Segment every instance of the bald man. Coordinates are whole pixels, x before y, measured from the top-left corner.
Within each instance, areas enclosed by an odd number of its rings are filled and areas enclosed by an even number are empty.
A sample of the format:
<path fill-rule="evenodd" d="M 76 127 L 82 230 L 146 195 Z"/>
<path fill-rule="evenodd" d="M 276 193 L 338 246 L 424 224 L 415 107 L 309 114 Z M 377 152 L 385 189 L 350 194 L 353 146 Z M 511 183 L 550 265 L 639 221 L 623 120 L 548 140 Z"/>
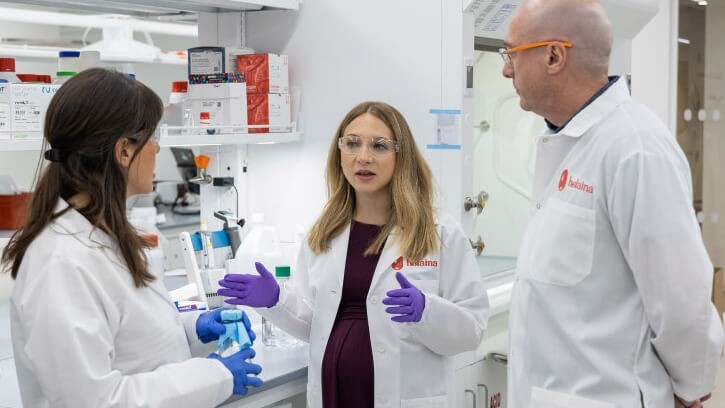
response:
<path fill-rule="evenodd" d="M 665 125 L 647 108 L 631 99 L 625 78 L 607 77 L 613 32 L 605 12 L 596 0 L 524 0 L 512 17 L 505 40 L 503 75 L 513 81 L 523 109 L 545 117 L 549 130 L 537 139 L 537 153 L 532 200 L 532 212 L 522 240 L 510 313 L 509 408 L 545 407 L 608 408 L 700 406 L 713 389 L 723 347 L 723 328 L 710 299 L 713 271 L 693 209 L 691 178 L 687 159 Z"/>

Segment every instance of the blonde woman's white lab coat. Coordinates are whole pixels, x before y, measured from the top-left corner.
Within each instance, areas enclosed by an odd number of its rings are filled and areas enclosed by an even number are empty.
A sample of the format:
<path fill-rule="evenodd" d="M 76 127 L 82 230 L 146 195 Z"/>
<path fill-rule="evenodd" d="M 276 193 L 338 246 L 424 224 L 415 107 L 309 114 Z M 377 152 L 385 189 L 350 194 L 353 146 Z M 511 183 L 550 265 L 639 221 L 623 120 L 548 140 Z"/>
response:
<path fill-rule="evenodd" d="M 232 395 L 233 376 L 220 361 L 204 358 L 192 358 L 191 343 L 196 351 L 208 351 L 197 340 L 195 329 L 196 314 L 178 314 L 162 282 L 157 280 L 142 288 L 136 288 L 116 246 L 106 234 L 96 229 L 78 212 L 70 210 L 51 223 L 33 242 L 25 253 L 11 297 L 11 331 L 16 368 L 23 406 L 27 408 L 48 407 L 175 407 L 214 407 Z M 66 203 L 60 199 L 55 211 L 68 207 Z"/>
<path fill-rule="evenodd" d="M 509 408 L 596 408 L 673 407 L 673 393 L 690 401 L 705 395 L 713 388 L 723 345 L 723 328 L 710 300 L 713 272 L 692 207 L 693 194 L 688 163 L 675 138 L 651 111 L 630 98 L 625 80 L 620 79 L 573 118 L 557 135 L 551 132 L 539 137 L 531 216 L 522 241 L 510 313 Z"/>
<path fill-rule="evenodd" d="M 440 253 L 428 255 L 416 265 L 412 265 L 405 259 L 395 243 L 394 235 L 389 238 L 380 256 L 367 297 L 367 312 L 374 368 L 375 407 L 420 407 L 453 408 L 451 389 L 453 376 L 452 355 L 474 349 L 480 344 L 487 320 L 488 299 L 470 243 L 459 225 L 450 217 L 442 216 L 437 227 L 442 241 Z M 288 332 L 310 343 L 307 396 L 309 408 L 322 408 L 321 366 L 327 343 L 340 304 L 350 229 L 349 227 L 331 241 L 330 250 L 320 255 L 312 254 L 307 245 L 303 245 L 291 278 L 291 290 L 281 290 L 278 304 L 274 308 L 257 310 Z M 385 312 L 387 306 L 381 303 L 389 290 L 399 288 L 395 275 L 398 270 L 425 294 L 425 307 L 421 321 L 417 323 L 397 323 L 390 320 L 391 315 Z"/>

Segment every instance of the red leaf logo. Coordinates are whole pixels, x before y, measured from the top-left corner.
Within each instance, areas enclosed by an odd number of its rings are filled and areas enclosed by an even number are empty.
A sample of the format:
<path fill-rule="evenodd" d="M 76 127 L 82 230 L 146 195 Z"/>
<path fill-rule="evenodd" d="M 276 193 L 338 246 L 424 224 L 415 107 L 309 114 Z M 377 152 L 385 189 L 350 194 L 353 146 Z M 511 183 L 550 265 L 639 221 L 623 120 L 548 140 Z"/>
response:
<path fill-rule="evenodd" d="M 568 170 L 564 169 L 561 174 L 558 186 L 558 190 L 561 191 L 566 187 L 568 178 Z"/>
<path fill-rule="evenodd" d="M 392 269 L 398 271 L 396 270 L 401 270 L 403 267 L 403 258 L 401 255 L 397 260 L 392 263 Z"/>

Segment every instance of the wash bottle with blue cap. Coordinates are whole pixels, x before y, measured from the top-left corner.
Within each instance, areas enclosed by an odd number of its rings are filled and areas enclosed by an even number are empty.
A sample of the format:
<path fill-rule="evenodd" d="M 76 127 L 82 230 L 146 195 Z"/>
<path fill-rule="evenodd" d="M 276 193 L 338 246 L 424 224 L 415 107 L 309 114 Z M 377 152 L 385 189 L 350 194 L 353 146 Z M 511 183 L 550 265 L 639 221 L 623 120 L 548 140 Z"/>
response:
<path fill-rule="evenodd" d="M 252 342 L 247 331 L 244 320 L 244 311 L 236 309 L 230 309 L 228 310 L 223 310 L 220 315 L 222 324 L 226 327 L 225 333 L 220 336 L 217 345 L 217 354 L 222 357 L 226 357 L 242 350 L 248 349 L 252 346 Z"/>

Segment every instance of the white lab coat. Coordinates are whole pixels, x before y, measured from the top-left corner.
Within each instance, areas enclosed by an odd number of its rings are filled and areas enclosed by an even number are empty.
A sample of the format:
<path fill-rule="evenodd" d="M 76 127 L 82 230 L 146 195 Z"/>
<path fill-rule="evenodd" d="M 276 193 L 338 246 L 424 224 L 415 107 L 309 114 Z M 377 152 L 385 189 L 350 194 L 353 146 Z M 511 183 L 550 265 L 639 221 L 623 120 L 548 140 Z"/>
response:
<path fill-rule="evenodd" d="M 50 224 L 35 240 L 25 253 L 11 298 L 11 329 L 15 361 L 23 407 L 214 407 L 230 397 L 233 385 L 233 377 L 220 361 L 204 358 L 192 358 L 190 344 L 199 352 L 208 349 L 197 340 L 195 329 L 196 314 L 179 314 L 159 278 L 144 288 L 136 288 L 116 246 L 108 235 L 96 229 L 78 212 L 70 210 Z M 65 201 L 59 200 L 56 212 L 68 206 Z"/>
<path fill-rule="evenodd" d="M 713 272 L 692 207 L 692 188 L 688 163 L 676 140 L 651 111 L 631 99 L 625 81 L 620 79 L 573 118 L 559 134 L 548 132 L 538 139 L 532 213 L 522 240 L 510 313 L 509 408 L 592 408 L 673 407 L 673 393 L 692 401 L 713 389 L 723 344 L 723 329 L 710 299 Z"/>
<path fill-rule="evenodd" d="M 440 408 L 453 407 L 451 390 L 453 375 L 451 355 L 474 349 L 480 344 L 487 321 L 488 298 L 471 246 L 459 225 L 449 217 L 441 217 L 437 229 L 442 241 L 440 254 L 428 254 L 418 267 L 404 261 L 401 271 L 411 283 L 425 293 L 425 307 L 421 321 L 417 323 L 397 323 L 390 320 L 391 315 L 385 312 L 387 306 L 381 303 L 389 290 L 400 287 L 395 277 L 396 270 L 391 266 L 402 256 L 393 236 L 389 237 L 379 259 L 367 297 L 367 312 L 373 356 L 374 372 L 375 407 L 433 407 Z M 292 273 L 290 289 L 281 291 L 278 305 L 269 309 L 257 309 L 262 314 L 288 332 L 310 343 L 310 360 L 307 392 L 308 408 L 322 408 L 321 389 L 321 366 L 327 343 L 334 323 L 341 297 L 350 227 L 332 240 L 330 250 L 320 255 L 313 254 L 306 244 L 302 246 L 296 267 Z"/>

